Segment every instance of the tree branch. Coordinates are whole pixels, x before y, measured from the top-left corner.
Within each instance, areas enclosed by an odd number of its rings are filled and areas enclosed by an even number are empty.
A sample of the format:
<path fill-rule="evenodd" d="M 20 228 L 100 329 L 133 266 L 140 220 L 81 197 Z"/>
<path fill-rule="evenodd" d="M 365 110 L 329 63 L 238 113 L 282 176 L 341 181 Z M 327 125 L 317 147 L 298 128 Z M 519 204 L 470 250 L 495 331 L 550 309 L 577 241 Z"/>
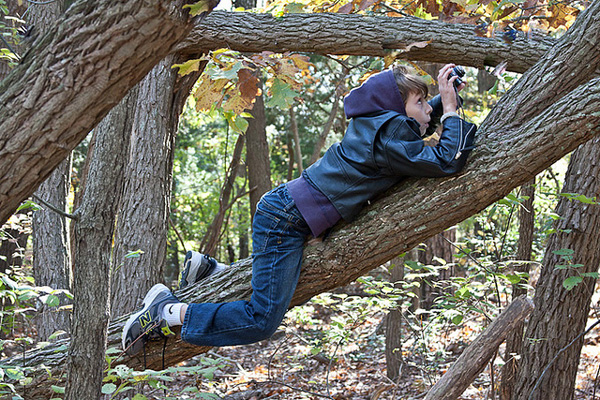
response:
<path fill-rule="evenodd" d="M 322 54 L 383 56 L 396 52 L 401 52 L 400 57 L 409 60 L 443 63 L 450 62 L 474 67 L 495 66 L 506 60 L 508 70 L 522 73 L 532 66 L 552 47 L 556 40 L 546 36 L 534 36 L 528 39 L 519 37 L 509 45 L 499 37 L 490 38 L 476 36 L 473 25 L 463 24 L 453 24 L 436 21 L 428 21 L 412 17 L 400 18 L 382 16 L 322 13 L 318 14 L 287 14 L 281 19 L 268 14 L 217 11 L 210 14 L 203 22 L 198 24 L 186 39 L 177 46 L 176 51 L 191 55 L 203 53 L 220 48 L 228 48 L 239 51 L 259 53 L 263 51 L 284 52 L 308 52 Z M 423 49 L 414 47 L 409 51 L 405 51 L 412 43 L 430 41 Z"/>

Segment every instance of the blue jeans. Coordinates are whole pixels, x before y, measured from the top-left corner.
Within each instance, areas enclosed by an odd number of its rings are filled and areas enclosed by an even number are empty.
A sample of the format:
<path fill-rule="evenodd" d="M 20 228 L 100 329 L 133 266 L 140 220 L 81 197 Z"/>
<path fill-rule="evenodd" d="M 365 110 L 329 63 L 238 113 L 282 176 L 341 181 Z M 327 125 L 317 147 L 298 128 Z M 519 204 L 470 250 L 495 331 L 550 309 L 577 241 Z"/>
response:
<path fill-rule="evenodd" d="M 263 196 L 258 204 L 253 223 L 253 262 L 252 285 L 253 291 L 250 301 L 239 301 L 224 303 L 204 303 L 190 304 L 186 313 L 181 333 L 182 340 L 200 346 L 222 346 L 248 344 L 269 338 L 277 329 L 283 319 L 291 301 L 299 277 L 304 244 L 310 230 L 289 194 L 286 185 L 281 185 Z"/>

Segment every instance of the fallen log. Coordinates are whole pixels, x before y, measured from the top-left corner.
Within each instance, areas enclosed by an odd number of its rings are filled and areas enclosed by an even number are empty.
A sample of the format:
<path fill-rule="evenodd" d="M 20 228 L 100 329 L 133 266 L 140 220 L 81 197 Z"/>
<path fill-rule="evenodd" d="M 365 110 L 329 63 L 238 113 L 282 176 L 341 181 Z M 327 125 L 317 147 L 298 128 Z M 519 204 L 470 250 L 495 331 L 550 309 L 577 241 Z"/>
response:
<path fill-rule="evenodd" d="M 475 379 L 487 364 L 510 332 L 519 324 L 533 311 L 534 305 L 533 301 L 525 296 L 521 296 L 512 302 L 475 340 L 461 355 L 436 384 L 427 393 L 425 400 L 456 400 Z"/>

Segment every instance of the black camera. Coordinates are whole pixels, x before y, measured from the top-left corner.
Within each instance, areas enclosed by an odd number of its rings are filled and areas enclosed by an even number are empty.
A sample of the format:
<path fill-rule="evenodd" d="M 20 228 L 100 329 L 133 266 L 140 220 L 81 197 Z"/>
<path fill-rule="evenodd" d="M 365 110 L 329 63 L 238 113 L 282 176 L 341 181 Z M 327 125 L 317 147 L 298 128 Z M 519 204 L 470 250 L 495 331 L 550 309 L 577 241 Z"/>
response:
<path fill-rule="evenodd" d="M 455 88 L 458 89 L 458 88 L 463 82 L 462 78 L 464 77 L 466 72 L 465 71 L 463 67 L 459 66 L 455 66 L 452 70 L 449 75 L 449 79 L 454 76 L 458 76 L 458 78 L 453 83 Z"/>

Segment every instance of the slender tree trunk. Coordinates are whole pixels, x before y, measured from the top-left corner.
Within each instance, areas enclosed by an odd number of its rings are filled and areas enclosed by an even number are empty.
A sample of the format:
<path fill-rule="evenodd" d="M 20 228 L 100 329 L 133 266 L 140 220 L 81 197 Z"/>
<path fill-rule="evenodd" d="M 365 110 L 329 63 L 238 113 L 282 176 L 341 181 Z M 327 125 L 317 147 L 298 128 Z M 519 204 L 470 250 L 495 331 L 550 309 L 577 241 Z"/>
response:
<path fill-rule="evenodd" d="M 395 383 L 400 376 L 403 363 L 402 354 L 402 301 L 398 301 L 397 308 L 392 309 L 386 317 L 385 346 L 386 368 L 387 377 Z M 397 288 L 400 281 L 404 280 L 404 257 L 397 257 L 390 262 L 394 265 L 391 273 L 390 282 L 393 282 Z"/>
<path fill-rule="evenodd" d="M 42 208 L 34 213 L 33 224 L 34 229 L 33 252 L 33 274 L 36 285 L 41 286 L 48 286 L 54 289 L 61 289 L 70 290 L 71 270 L 71 262 L 67 219 L 42 205 Z M 35 196 L 56 207 L 63 212 L 67 212 L 67 201 L 70 188 L 71 166 L 71 156 L 68 156 L 37 189 Z M 60 330 L 70 332 L 70 311 L 57 311 L 55 307 L 49 308 L 43 305 L 40 314 L 36 318 L 36 323 L 39 341 L 45 341 L 54 332 Z M 60 16 L 63 11 L 64 1 L 57 1 L 52 3 L 42 5 L 30 4 L 28 13 L 30 26 L 34 26 L 37 34 L 44 34 Z M 59 296 L 61 306 L 68 304 L 68 299 L 64 294 Z"/>
<path fill-rule="evenodd" d="M 596 279 L 580 275 L 597 272 L 600 262 L 600 236 L 597 231 L 600 226 L 600 205 L 583 203 L 562 197 L 555 212 L 562 217 L 555 223 L 556 233 L 551 236 L 547 246 L 540 277 L 536 287 L 535 302 L 536 309 L 530 318 L 523 345 L 523 356 L 516 385 L 513 394 L 513 399 L 572 399 L 581 349 L 584 341 L 582 334 L 585 330 Z M 579 194 L 592 198 L 600 198 L 600 138 L 596 138 L 581 147 L 572 155 L 562 192 Z M 573 289 L 567 290 L 563 285 L 567 279 L 582 279 Z M 572 255 L 559 255 L 566 250 L 572 250 Z M 565 269 L 556 269 L 561 265 L 574 265 Z"/>
<path fill-rule="evenodd" d="M 246 162 L 248 173 L 248 182 L 250 190 L 250 204 L 251 216 L 253 216 L 256 210 L 256 206 L 263 194 L 270 190 L 272 185 L 270 177 L 270 152 L 267 140 L 266 131 L 266 125 L 264 99 L 262 94 L 257 97 L 251 113 L 254 118 L 248 119 L 249 124 L 246 133 Z"/>
<path fill-rule="evenodd" d="M 328 136 L 333 126 L 334 122 L 338 115 L 339 106 L 340 102 L 340 98 L 335 94 L 330 114 L 322 130 L 316 143 L 312 154 L 309 163 L 310 166 L 320 158 L 322 149 L 325 145 Z"/>
<path fill-rule="evenodd" d="M 221 231 L 227 210 L 231 207 L 234 200 L 230 202 L 234 185 L 234 180 L 237 175 L 245 140 L 243 135 L 239 135 L 235 145 L 225 182 L 224 182 L 219 201 L 219 208 L 204 237 L 200 246 L 202 254 L 215 254 L 219 242 Z"/>
<path fill-rule="evenodd" d="M 529 273 L 530 268 L 527 262 L 531 261 L 534 233 L 534 225 L 535 215 L 533 205 L 535 193 L 535 179 L 526 185 L 522 186 L 521 195 L 529 197 L 522 204 L 519 210 L 519 238 L 516 259 L 522 263 L 515 264 L 514 270 L 518 273 Z M 524 324 L 520 324 L 507 336 L 504 359 L 505 363 L 502 369 L 500 388 L 500 400 L 510 400 L 519 367 L 519 361 L 522 351 Z M 527 283 L 526 279 L 525 281 L 512 285 L 512 298 L 513 300 L 523 295 L 527 294 L 527 289 L 523 286 Z"/>
<path fill-rule="evenodd" d="M 290 119 L 290 123 L 291 131 L 293 135 L 294 147 L 294 154 L 298 170 L 299 176 L 303 171 L 303 163 L 301 147 L 300 138 L 296 119 L 296 115 L 293 106 L 289 108 Z"/>
<path fill-rule="evenodd" d="M 75 214 L 78 219 L 74 225 L 74 242 L 76 246 L 73 259 L 74 271 L 73 293 L 75 298 L 74 303 L 72 331 L 72 339 L 69 349 L 66 400 L 89 399 L 99 399 L 104 367 L 104 356 L 106 349 L 107 327 L 110 316 L 109 305 L 110 283 L 110 259 L 117 208 L 122 189 L 125 155 L 129 147 L 130 131 L 126 128 L 131 117 L 128 113 L 134 111 L 134 104 L 125 102 L 135 96 L 128 96 L 108 115 L 96 129 L 96 143 L 85 190 L 80 205 Z"/>

